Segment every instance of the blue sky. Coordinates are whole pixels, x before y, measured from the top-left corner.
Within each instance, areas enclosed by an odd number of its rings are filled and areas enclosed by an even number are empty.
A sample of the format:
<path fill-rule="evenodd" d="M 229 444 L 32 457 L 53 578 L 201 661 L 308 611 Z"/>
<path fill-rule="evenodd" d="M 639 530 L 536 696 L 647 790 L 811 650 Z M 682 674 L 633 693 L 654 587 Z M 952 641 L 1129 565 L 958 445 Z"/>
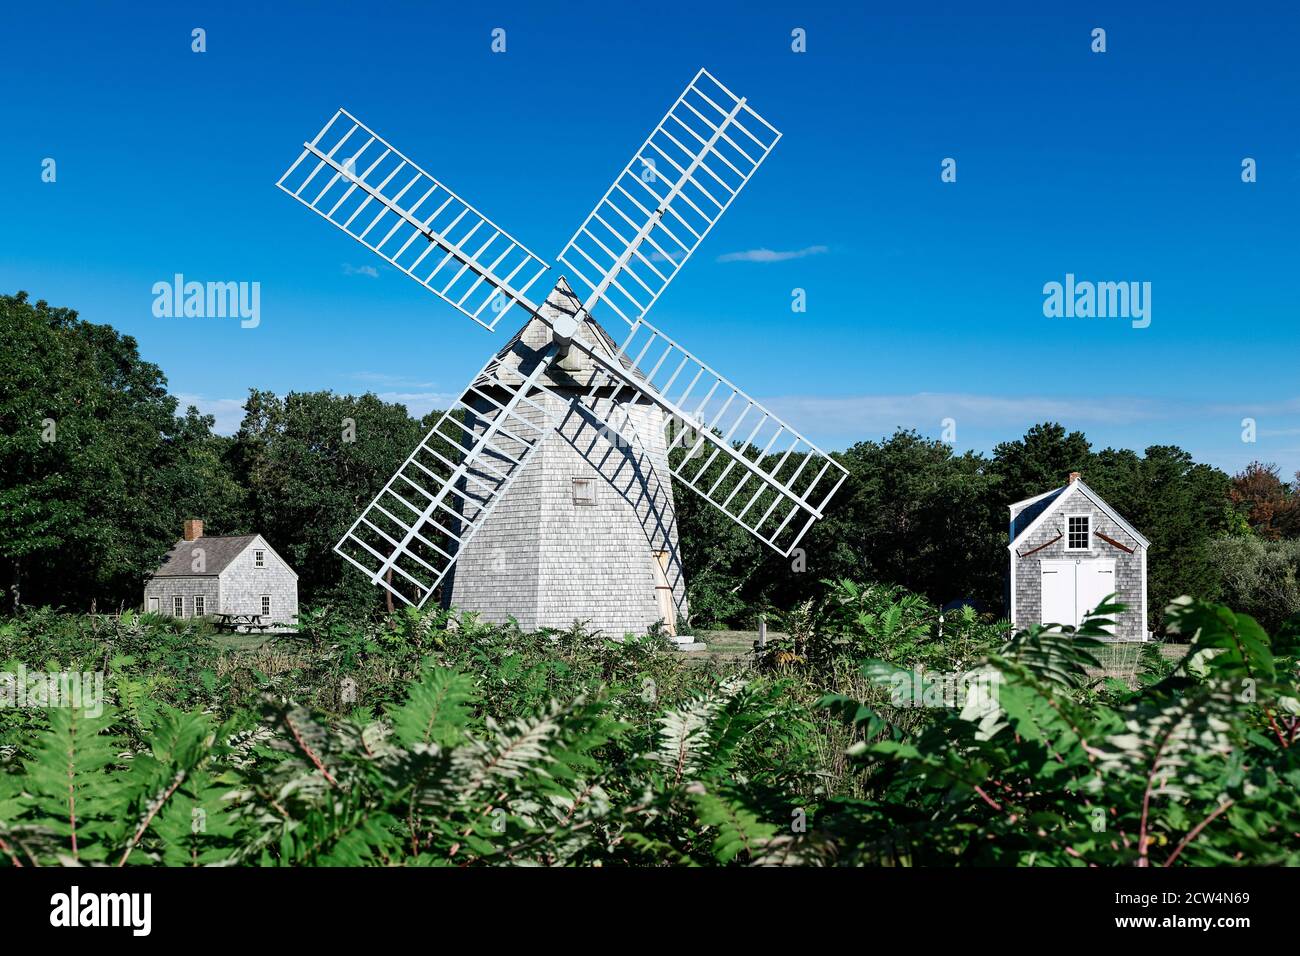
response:
<path fill-rule="evenodd" d="M 1227 7 L 1037 4 L 989 15 L 973 4 L 930 4 L 911 14 L 889 5 L 790 3 L 520 4 L 316 3 L 28 4 L 9 9 L 0 44 L 6 123 L 0 159 L 0 290 L 28 292 L 137 337 L 143 354 L 166 370 L 172 390 L 233 427 L 246 389 L 375 391 L 422 413 L 447 401 L 512 330 L 489 334 L 275 189 L 275 180 L 332 112 L 343 105 L 550 262 L 694 72 L 704 65 L 785 134 L 769 159 L 651 312 L 649 319 L 829 449 L 909 426 L 939 438 L 944 417 L 956 420 L 956 449 L 986 449 L 1047 418 L 1085 431 L 1097 447 L 1173 443 L 1231 471 L 1256 458 L 1300 470 L 1299 124 L 1300 14 L 1282 4 Z M 152 286 L 178 273 L 195 280 L 260 282 L 261 324 L 248 330 L 232 319 L 154 317 Z M 1045 318 L 1043 286 L 1070 273 L 1080 280 L 1151 282 L 1151 326 L 1136 330 L 1127 319 Z M 1242 158 L 1257 160 L 1258 182 L 1241 182 Z M 1107 30 L 1105 54 L 1090 52 L 1092 28 Z M 807 312 L 790 311 L 792 288 L 806 289 Z M 506 29 L 506 53 L 491 53 L 491 30 Z M 192 28 L 206 30 L 207 52 L 191 52 Z M 792 29 L 806 29 L 807 53 L 791 51 Z M 941 161 L 956 159 L 957 182 L 941 182 Z M 1257 419 L 1257 442 L 1241 441 L 1245 416 Z M 749 262 L 755 249 L 804 254 Z M 57 161 L 57 181 L 41 182 L 44 158 Z"/>

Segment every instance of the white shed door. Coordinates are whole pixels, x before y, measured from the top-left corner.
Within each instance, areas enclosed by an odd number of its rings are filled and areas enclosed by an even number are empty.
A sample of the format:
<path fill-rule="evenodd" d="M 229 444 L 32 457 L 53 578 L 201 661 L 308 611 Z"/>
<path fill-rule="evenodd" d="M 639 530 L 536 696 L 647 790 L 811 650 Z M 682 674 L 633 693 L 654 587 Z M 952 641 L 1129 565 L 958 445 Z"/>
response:
<path fill-rule="evenodd" d="M 1076 622 L 1075 598 L 1076 594 L 1075 569 L 1074 562 L 1043 560 L 1041 571 L 1041 623 L 1048 624 L 1072 625 Z"/>
<path fill-rule="evenodd" d="M 1115 559 L 1096 559 L 1080 562 L 1077 566 L 1077 623 L 1079 623 L 1108 596 L 1116 592 L 1115 579 Z"/>
<path fill-rule="evenodd" d="M 1091 560 L 1044 560 L 1041 564 L 1041 622 L 1078 627 L 1089 612 L 1095 609 L 1108 596 L 1116 592 L 1114 559 L 1095 559 Z"/>

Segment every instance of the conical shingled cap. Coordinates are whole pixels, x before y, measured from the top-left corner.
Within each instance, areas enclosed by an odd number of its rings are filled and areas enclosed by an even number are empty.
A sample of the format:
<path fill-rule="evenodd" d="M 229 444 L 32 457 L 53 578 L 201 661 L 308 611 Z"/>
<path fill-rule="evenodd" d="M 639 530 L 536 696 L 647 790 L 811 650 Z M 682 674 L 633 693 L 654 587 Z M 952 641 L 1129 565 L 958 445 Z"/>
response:
<path fill-rule="evenodd" d="M 519 385 L 533 371 L 540 356 L 551 343 L 553 338 L 550 326 L 540 318 L 532 316 L 496 355 L 502 364 L 495 377 L 506 384 Z M 592 373 L 603 369 L 581 348 L 573 346 L 563 361 L 554 361 L 541 378 L 541 384 L 551 388 L 585 388 L 591 381 Z M 612 362 L 616 360 L 618 344 L 589 313 L 579 324 L 573 338 Z M 562 275 L 541 307 L 542 315 L 553 320 L 562 314 L 577 315 L 582 304 Z M 643 381 L 644 377 L 626 357 L 619 357 L 618 361 L 633 381 Z"/>

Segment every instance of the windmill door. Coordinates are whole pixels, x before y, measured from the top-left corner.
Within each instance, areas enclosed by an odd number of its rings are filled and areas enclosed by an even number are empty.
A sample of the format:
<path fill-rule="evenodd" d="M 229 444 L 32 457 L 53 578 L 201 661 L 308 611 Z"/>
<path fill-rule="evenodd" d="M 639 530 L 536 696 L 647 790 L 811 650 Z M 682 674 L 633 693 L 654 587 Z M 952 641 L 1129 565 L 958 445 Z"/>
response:
<path fill-rule="evenodd" d="M 1076 559 L 1072 560 L 1044 560 L 1041 564 L 1041 621 L 1075 627 L 1108 596 L 1115 593 L 1115 559 Z"/>
<path fill-rule="evenodd" d="M 653 567 L 656 591 L 656 598 L 659 615 L 667 633 L 671 636 L 676 636 L 676 615 L 672 589 L 667 580 L 667 570 L 670 554 L 666 551 L 659 551 L 654 554 Z"/>

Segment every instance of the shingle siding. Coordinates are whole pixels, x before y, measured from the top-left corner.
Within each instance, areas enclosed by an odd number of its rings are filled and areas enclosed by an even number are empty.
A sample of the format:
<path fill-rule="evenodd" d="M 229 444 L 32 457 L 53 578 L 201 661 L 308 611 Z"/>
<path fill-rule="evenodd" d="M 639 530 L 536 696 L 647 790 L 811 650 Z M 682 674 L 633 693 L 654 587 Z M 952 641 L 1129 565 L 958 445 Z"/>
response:
<path fill-rule="evenodd" d="M 144 610 L 149 611 L 149 599 L 156 596 L 159 600 L 158 613 L 167 616 L 173 616 L 173 600 L 178 595 L 184 599 L 183 617 L 195 617 L 194 600 L 195 595 L 202 595 L 205 600 L 205 616 L 217 613 L 219 604 L 219 581 L 216 575 L 202 576 L 176 576 L 151 578 L 146 584 L 144 592 Z"/>
<path fill-rule="evenodd" d="M 1014 540 L 1014 552 L 1026 554 L 1062 533 L 1061 539 L 1026 557 L 1012 556 L 1015 613 L 1013 623 L 1018 630 L 1041 622 L 1041 567 L 1044 560 L 1094 559 L 1099 558 L 1114 559 L 1118 601 L 1129 608 L 1116 618 L 1115 639 L 1120 640 L 1143 640 L 1147 633 L 1143 612 L 1143 547 L 1129 533 L 1093 504 L 1083 492 L 1076 488 L 1066 489 L 1060 504 L 1041 526 L 1030 535 Z M 1131 554 L 1113 546 L 1090 533 L 1089 548 L 1086 552 L 1066 550 L 1067 515 L 1086 514 L 1092 516 L 1091 532 L 1098 531 L 1135 550 Z M 1013 527 L 1017 525 L 1013 515 Z"/>
<path fill-rule="evenodd" d="M 250 536 L 242 551 L 225 561 L 219 574 L 195 575 L 159 574 L 147 580 L 144 591 L 144 608 L 148 610 L 151 596 L 159 599 L 159 613 L 172 616 L 174 596 L 184 597 L 184 617 L 194 617 L 194 595 L 202 594 L 205 599 L 205 617 L 220 613 L 237 614 L 262 614 L 262 595 L 269 595 L 271 599 L 270 621 L 279 630 L 288 630 L 293 624 L 298 611 L 297 577 L 260 536 Z M 205 539 L 198 542 L 179 542 L 172 552 L 194 548 Z M 255 551 L 264 551 L 265 567 L 256 567 Z"/>
<path fill-rule="evenodd" d="M 475 611 L 486 622 L 503 623 L 513 616 L 523 628 L 566 627 L 578 619 L 612 637 L 644 633 L 660 616 L 655 586 L 656 551 L 668 552 L 666 574 L 676 614 L 686 616 L 687 605 L 666 452 L 663 415 L 655 405 L 624 406 L 635 424 L 639 444 L 628 445 L 572 405 L 560 428 L 542 441 L 531 460 L 460 555 L 444 590 L 446 602 L 463 611 Z M 590 478 L 594 504 L 574 502 L 573 478 Z M 554 395 L 542 394 L 533 399 L 563 415 L 567 405 Z M 598 401 L 597 411 L 607 417 L 610 400 Z"/>
<path fill-rule="evenodd" d="M 541 441 L 524 471 L 519 474 L 459 556 L 443 585 L 442 602 L 497 624 L 514 617 L 523 628 L 567 627 L 577 620 L 612 637 L 643 633 L 661 617 L 656 588 L 656 552 L 667 552 L 666 578 L 672 594 L 673 616 L 687 615 L 686 590 L 680 555 L 662 411 L 644 400 L 636 404 L 604 398 L 593 400 L 597 417 L 575 400 L 583 394 L 594 364 L 582 349 L 573 348 L 542 374 L 547 391 L 534 390 L 528 397 L 562 423 Z M 503 380 L 519 384 L 551 341 L 552 332 L 544 322 L 533 318 L 501 350 Z M 574 336 L 614 361 L 617 347 L 589 317 Z M 543 312 L 576 312 L 580 304 L 562 281 L 547 299 Z M 590 478 L 594 504 L 574 503 L 574 478 Z M 622 429 L 624 410 L 635 426 L 622 437 L 602 425 L 601 418 Z M 493 407 L 485 399 L 469 395 L 464 401 L 484 416 Z M 498 434 L 491 447 L 517 455 L 519 447 Z M 539 424 L 545 416 L 524 404 L 519 414 Z M 466 423 L 479 434 L 487 430 L 485 417 Z M 506 471 L 503 461 L 490 459 L 485 464 Z"/>
<path fill-rule="evenodd" d="M 235 614 L 262 614 L 262 595 L 269 595 L 271 599 L 270 621 L 282 629 L 293 625 L 298 612 L 297 579 L 291 570 L 259 536 L 221 571 L 221 612 Z M 265 551 L 265 567 L 255 567 L 255 553 L 258 549 Z"/>

